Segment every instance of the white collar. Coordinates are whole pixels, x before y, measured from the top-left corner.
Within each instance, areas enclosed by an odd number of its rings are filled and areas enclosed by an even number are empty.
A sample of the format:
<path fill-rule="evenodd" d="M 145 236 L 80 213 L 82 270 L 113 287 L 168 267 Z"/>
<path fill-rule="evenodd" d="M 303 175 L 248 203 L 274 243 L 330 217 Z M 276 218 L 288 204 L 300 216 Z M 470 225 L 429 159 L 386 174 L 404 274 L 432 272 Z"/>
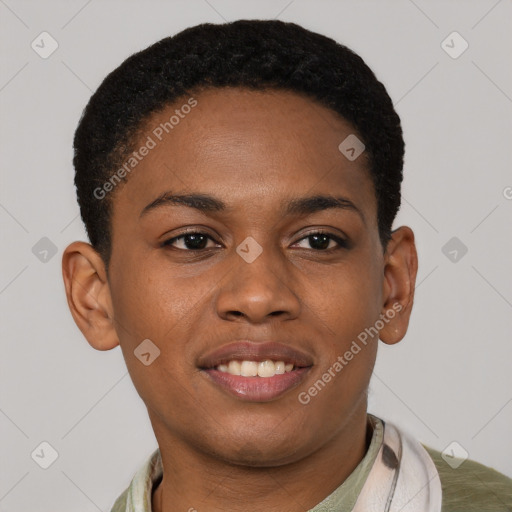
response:
<path fill-rule="evenodd" d="M 384 432 L 383 441 L 368 477 L 359 495 L 352 512 L 440 512 L 442 504 L 442 488 L 437 468 L 428 453 L 419 442 L 390 423 L 382 421 L 384 425 Z"/>
<path fill-rule="evenodd" d="M 383 439 L 374 463 L 359 495 L 352 512 L 441 512 L 442 492 L 439 476 L 435 465 L 427 452 L 420 443 L 390 423 L 381 420 L 383 427 Z M 163 469 L 160 451 L 156 449 L 136 474 L 128 490 L 125 512 L 148 512 L 152 510 L 152 489 L 162 477 Z"/>

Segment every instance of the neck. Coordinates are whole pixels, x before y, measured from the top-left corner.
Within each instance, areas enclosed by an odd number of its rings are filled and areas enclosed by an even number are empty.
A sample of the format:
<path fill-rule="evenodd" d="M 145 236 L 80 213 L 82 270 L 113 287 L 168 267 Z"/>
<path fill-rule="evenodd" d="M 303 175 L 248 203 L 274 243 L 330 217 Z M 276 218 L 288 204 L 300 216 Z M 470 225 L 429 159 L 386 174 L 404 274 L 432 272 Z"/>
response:
<path fill-rule="evenodd" d="M 359 414 L 355 414 L 334 437 L 315 452 L 293 463 L 274 467 L 252 467 L 230 464 L 194 450 L 178 440 L 159 435 L 165 432 L 153 424 L 160 448 L 164 472 L 163 479 L 152 495 L 152 512 L 171 512 L 175 510 L 207 510 L 213 512 L 229 510 L 235 512 L 247 511 L 247 503 L 251 504 L 250 509 L 255 512 L 301 512 L 313 508 L 340 486 L 353 471 L 366 454 L 371 438 L 366 413 L 364 409 Z"/>

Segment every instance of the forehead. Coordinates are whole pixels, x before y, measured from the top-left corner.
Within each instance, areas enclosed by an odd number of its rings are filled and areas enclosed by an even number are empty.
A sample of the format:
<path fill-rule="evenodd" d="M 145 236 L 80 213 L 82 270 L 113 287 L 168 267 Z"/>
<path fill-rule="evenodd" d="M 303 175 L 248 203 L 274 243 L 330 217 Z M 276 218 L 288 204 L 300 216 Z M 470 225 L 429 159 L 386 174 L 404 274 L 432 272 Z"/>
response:
<path fill-rule="evenodd" d="M 354 200 L 367 203 L 365 208 L 375 209 L 373 189 L 365 153 L 351 162 L 338 148 L 347 137 L 357 135 L 354 127 L 335 112 L 312 99 L 289 91 L 273 90 L 260 91 L 238 88 L 210 88 L 184 97 L 149 117 L 139 134 L 135 148 L 150 147 L 131 172 L 127 183 L 120 192 L 119 202 L 142 208 L 164 192 L 203 192 L 225 198 L 230 204 L 247 207 L 251 205 L 261 208 L 284 196 L 296 197 L 301 195 L 336 191 L 351 196 Z"/>

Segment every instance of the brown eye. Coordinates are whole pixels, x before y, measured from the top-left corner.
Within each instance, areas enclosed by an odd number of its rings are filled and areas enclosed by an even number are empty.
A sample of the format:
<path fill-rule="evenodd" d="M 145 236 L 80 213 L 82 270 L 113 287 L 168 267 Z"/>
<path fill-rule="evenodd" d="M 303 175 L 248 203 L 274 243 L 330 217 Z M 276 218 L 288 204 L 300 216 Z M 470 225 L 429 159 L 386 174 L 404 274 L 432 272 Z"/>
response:
<path fill-rule="evenodd" d="M 318 232 L 312 233 L 301 239 L 298 243 L 305 241 L 308 243 L 313 250 L 322 251 L 326 251 L 335 250 L 348 247 L 348 243 L 343 239 L 338 236 L 331 233 L 318 231 Z M 336 245 L 330 245 L 333 241 Z"/>
<path fill-rule="evenodd" d="M 172 238 L 163 242 L 161 246 L 170 246 L 179 250 L 185 250 L 196 251 L 203 250 L 209 248 L 206 245 L 210 239 L 213 243 L 213 239 L 205 233 L 199 232 L 189 232 Z"/>

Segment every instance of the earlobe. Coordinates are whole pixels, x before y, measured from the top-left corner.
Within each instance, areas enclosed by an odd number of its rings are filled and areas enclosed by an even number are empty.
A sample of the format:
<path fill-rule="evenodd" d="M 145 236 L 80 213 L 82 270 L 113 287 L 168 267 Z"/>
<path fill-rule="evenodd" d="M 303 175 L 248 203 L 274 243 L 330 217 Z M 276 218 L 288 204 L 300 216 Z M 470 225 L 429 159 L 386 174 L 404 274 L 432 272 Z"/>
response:
<path fill-rule="evenodd" d="M 99 254 L 91 245 L 84 242 L 74 242 L 65 249 L 62 260 L 62 271 L 68 305 L 75 322 L 89 343 L 98 350 L 109 350 L 120 344 L 114 327 L 112 301 L 104 263 Z"/>
<path fill-rule="evenodd" d="M 384 300 L 382 315 L 384 326 L 380 331 L 379 337 L 384 343 L 391 344 L 399 342 L 406 334 L 412 309 L 418 264 L 417 252 L 414 241 L 414 233 L 408 226 L 402 226 L 394 231 L 386 249 L 384 268 L 383 296 Z"/>

